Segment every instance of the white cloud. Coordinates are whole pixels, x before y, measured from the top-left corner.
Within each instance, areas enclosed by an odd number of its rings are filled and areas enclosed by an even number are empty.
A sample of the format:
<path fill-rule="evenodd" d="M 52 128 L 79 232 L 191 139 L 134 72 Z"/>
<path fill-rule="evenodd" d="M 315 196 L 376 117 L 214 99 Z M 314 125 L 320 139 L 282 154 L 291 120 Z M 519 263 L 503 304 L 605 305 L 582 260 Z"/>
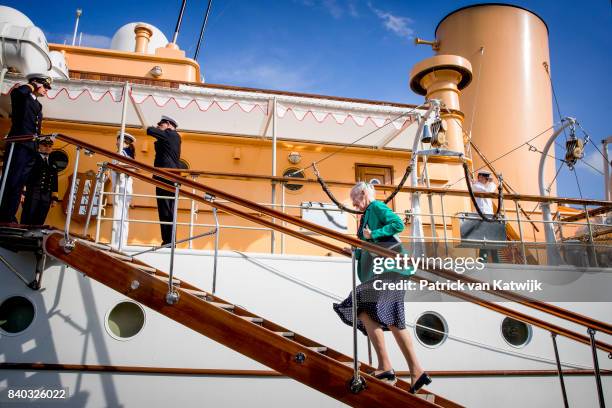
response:
<path fill-rule="evenodd" d="M 409 38 L 413 38 L 414 30 L 410 26 L 414 21 L 408 17 L 401 16 L 395 15 L 390 12 L 381 10 L 376 8 L 369 2 L 368 5 L 376 15 L 383 23 L 383 26 L 389 31 L 400 37 Z"/>
<path fill-rule="evenodd" d="M 593 150 L 587 153 L 583 159 L 578 161 L 576 165 L 577 168 L 584 169 L 593 174 L 600 175 L 604 172 L 604 166 L 603 162 L 604 160 L 601 154 L 597 150 Z"/>
<path fill-rule="evenodd" d="M 341 0 L 298 0 L 296 1 L 304 6 L 309 7 L 322 8 L 335 18 L 339 19 L 343 17 L 346 12 L 353 17 L 357 17 L 356 7 L 351 0 L 346 6 L 340 4 Z"/>
<path fill-rule="evenodd" d="M 306 92 L 312 92 L 315 84 L 313 80 L 315 76 L 307 65 L 289 64 L 277 58 L 268 59 L 262 58 L 256 58 L 250 55 L 246 55 L 240 58 L 233 58 L 231 62 L 223 59 L 212 62 L 207 66 L 205 66 L 207 82 L 263 88 L 288 90 Z"/>

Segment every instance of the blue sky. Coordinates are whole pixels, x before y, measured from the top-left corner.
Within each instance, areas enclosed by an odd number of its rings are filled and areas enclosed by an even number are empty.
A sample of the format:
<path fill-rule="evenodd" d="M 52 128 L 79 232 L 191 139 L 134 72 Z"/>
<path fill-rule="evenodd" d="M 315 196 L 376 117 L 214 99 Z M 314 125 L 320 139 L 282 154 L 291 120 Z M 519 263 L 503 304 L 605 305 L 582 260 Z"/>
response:
<path fill-rule="evenodd" d="M 441 0 L 434 2 L 387 0 L 215 0 L 199 61 L 208 82 L 420 104 L 423 98 L 408 90 L 408 72 L 416 62 L 433 55 L 428 47 L 412 45 L 415 36 L 431 39 L 436 25 L 441 18 L 455 9 L 476 2 Z M 609 0 L 559 1 L 534 0 L 511 2 L 535 11 L 547 22 L 550 34 L 551 70 L 562 114 L 578 118 L 599 148 L 601 139 L 612 135 L 609 123 L 611 109 L 610 92 L 612 14 Z M 84 10 L 80 26 L 83 36 L 83 45 L 107 47 L 114 32 L 126 22 L 143 21 L 155 25 L 171 39 L 181 0 L 151 0 L 147 3 L 115 0 L 89 1 L 55 0 L 51 8 L 48 1 L 2 1 L 26 14 L 46 33 L 49 42 L 69 42 L 72 36 L 75 9 L 80 7 Z M 178 44 L 192 57 L 207 0 L 188 2 Z M 584 197 L 603 198 L 603 179 L 598 172 L 585 165 L 579 165 L 577 173 Z M 574 175 L 563 168 L 559 178 L 559 195 L 579 197 Z M 588 162 L 602 171 L 602 158 L 590 145 L 585 156 Z"/>

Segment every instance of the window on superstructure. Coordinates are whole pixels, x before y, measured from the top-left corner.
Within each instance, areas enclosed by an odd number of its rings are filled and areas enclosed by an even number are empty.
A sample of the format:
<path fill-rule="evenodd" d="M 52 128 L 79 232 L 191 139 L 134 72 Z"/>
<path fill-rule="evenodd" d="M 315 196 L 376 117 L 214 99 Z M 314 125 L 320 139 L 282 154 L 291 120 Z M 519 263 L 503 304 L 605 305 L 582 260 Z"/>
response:
<path fill-rule="evenodd" d="M 304 172 L 302 170 L 301 172 L 299 168 L 289 168 L 284 171 L 283 176 L 283 177 L 298 178 L 302 178 L 301 179 L 305 178 Z M 293 191 L 298 191 L 303 188 L 303 184 L 291 183 L 287 183 L 285 186 L 288 190 Z"/>

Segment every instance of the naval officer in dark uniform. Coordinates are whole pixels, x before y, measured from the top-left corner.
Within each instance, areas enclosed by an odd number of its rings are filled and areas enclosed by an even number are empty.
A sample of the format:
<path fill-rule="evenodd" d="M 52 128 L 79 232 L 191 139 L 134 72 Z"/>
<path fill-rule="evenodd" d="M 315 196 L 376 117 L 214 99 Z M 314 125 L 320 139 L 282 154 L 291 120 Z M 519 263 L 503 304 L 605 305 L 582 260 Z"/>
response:
<path fill-rule="evenodd" d="M 175 120 L 167 116 L 163 115 L 155 128 L 152 126 L 147 129 L 147 134 L 155 138 L 155 154 L 154 166 L 161 168 L 180 168 L 181 139 L 176 130 L 178 126 Z M 156 186 L 157 203 L 158 207 L 159 221 L 172 223 L 174 211 L 174 193 Z M 162 245 L 171 243 L 172 239 L 172 224 L 160 224 L 162 240 Z M 155 176 L 154 178 L 171 185 L 174 184 L 168 180 L 161 177 Z"/>
<path fill-rule="evenodd" d="M 21 224 L 30 225 L 44 225 L 49 210 L 53 202 L 57 201 L 58 181 L 58 170 L 55 163 L 49 160 L 49 154 L 52 152 L 53 140 L 51 136 L 47 136 L 39 139 L 38 144 L 38 156 L 36 156 L 35 164 L 26 183 L 25 199 L 22 207 Z"/>
<path fill-rule="evenodd" d="M 41 104 L 37 98 L 44 97 L 51 86 L 51 78 L 43 74 L 32 74 L 27 76 L 28 83 L 11 90 L 11 94 L 12 115 L 11 113 L 12 124 L 8 136 L 9 142 L 11 136 L 40 135 L 43 117 Z M 37 145 L 36 141 L 13 142 L 10 168 L 3 173 L 6 180 L 5 187 L 0 208 L 0 222 L 17 222 L 16 216 L 22 192 L 38 157 Z M 7 144 L 7 156 L 10 148 Z"/>

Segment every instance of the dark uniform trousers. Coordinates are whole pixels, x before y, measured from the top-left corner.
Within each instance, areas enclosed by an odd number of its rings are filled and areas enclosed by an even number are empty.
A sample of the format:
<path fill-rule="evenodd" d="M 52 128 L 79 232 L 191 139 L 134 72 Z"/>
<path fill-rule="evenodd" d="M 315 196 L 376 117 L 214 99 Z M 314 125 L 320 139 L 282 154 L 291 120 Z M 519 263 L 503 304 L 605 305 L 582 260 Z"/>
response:
<path fill-rule="evenodd" d="M 159 219 L 162 222 L 167 222 L 172 223 L 174 216 L 174 193 L 170 191 L 157 187 L 156 186 L 157 203 Z M 172 242 L 172 224 L 160 224 L 162 241 L 162 245 L 168 244 Z M 163 181 L 167 180 L 159 178 Z"/>
<path fill-rule="evenodd" d="M 148 127 L 147 134 L 155 138 L 155 154 L 154 166 L 158 168 L 180 168 L 180 162 L 181 140 L 179 134 L 175 131 L 170 129 L 162 130 L 155 127 Z M 174 193 L 156 186 L 157 203 L 159 219 L 162 222 L 167 222 L 170 224 L 160 224 L 160 227 L 163 245 L 171 243 L 172 239 L 172 224 L 174 213 Z M 169 185 L 174 189 L 173 183 L 168 180 L 161 177 L 155 176 L 154 178 Z"/>
<path fill-rule="evenodd" d="M 7 179 L 0 207 L 0 222 L 17 222 L 16 215 L 19 205 L 22 192 L 39 155 L 35 142 L 14 142 L 10 166 L 8 170 L 3 171 L 3 177 Z M 36 135 L 40 134 L 42 121 L 42 106 L 39 101 L 32 97 L 32 91 L 29 86 L 23 85 L 11 91 L 12 123 L 8 136 L 13 136 Z M 7 145 L 5 156 L 7 159 L 10 147 Z"/>
<path fill-rule="evenodd" d="M 28 225 L 44 225 L 51 203 L 53 192 L 57 192 L 58 188 L 58 178 L 56 165 L 45 160 L 38 153 L 34 167 L 26 184 L 26 192 L 21 217 L 21 223 Z"/>

